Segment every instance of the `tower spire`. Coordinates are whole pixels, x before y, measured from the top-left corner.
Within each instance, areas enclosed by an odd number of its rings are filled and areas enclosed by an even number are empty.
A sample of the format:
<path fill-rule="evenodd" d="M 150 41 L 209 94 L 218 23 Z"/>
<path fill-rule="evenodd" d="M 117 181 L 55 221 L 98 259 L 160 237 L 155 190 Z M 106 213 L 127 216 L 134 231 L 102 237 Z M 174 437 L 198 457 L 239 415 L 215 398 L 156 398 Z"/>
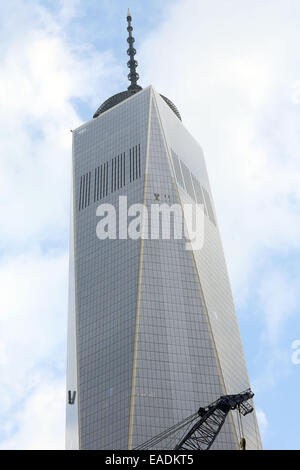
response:
<path fill-rule="evenodd" d="M 104 101 L 94 114 L 92 118 L 97 118 L 101 114 L 108 110 L 135 94 L 142 90 L 141 86 L 137 84 L 138 78 L 139 80 L 139 75 L 136 70 L 138 63 L 135 59 L 136 50 L 133 46 L 135 40 L 132 35 L 133 27 L 132 29 L 131 23 L 132 19 L 130 11 L 128 7 L 127 14 L 127 20 L 128 24 L 127 28 L 128 34 L 127 43 L 128 41 L 129 47 L 127 53 L 130 59 L 127 63 L 127 65 L 130 70 L 128 75 L 128 79 L 130 83 L 127 90 L 116 94 Z M 162 95 L 161 95 L 164 100 L 180 120 L 181 120 L 180 114 L 175 106 L 169 99 Z"/>
<path fill-rule="evenodd" d="M 136 53 L 136 49 L 132 46 L 135 41 L 134 37 L 132 35 L 133 28 L 131 25 L 131 21 L 132 19 L 131 14 L 129 9 L 128 7 L 127 18 L 128 25 L 127 30 L 129 34 L 129 35 L 127 39 L 129 46 L 127 53 L 129 55 L 130 59 L 127 63 L 128 68 L 130 69 L 130 73 L 128 74 L 128 78 L 131 83 L 128 87 L 128 90 L 133 91 L 138 91 L 142 89 L 137 83 L 138 79 L 139 79 L 139 75 L 136 71 L 136 66 L 137 68 L 138 63 L 134 58 L 134 57 Z"/>

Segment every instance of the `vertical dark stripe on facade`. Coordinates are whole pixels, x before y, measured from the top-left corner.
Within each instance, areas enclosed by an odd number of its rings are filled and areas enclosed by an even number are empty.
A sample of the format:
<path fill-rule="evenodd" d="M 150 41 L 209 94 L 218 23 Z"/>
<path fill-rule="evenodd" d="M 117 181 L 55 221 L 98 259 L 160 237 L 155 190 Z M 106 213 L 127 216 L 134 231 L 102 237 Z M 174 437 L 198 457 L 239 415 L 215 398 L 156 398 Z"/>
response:
<path fill-rule="evenodd" d="M 124 151 L 123 158 L 123 181 L 124 187 L 126 182 L 125 175 L 125 167 L 126 169 L 125 161 L 126 163 L 125 157 L 125 153 Z"/>
<path fill-rule="evenodd" d="M 113 191 L 117 190 L 116 189 L 115 173 L 116 171 L 116 158 L 114 158 L 114 162 L 113 177 Z"/>
<path fill-rule="evenodd" d="M 136 169 L 137 167 L 136 162 L 137 164 L 136 157 L 136 152 L 137 154 L 136 149 L 136 147 L 133 147 L 134 163 L 134 179 L 136 179 Z"/>
<path fill-rule="evenodd" d="M 103 188 L 102 197 L 105 197 L 105 193 L 106 181 L 106 164 L 103 164 Z"/>
<path fill-rule="evenodd" d="M 111 164 L 111 192 L 115 191 L 114 190 L 113 185 L 113 173 L 114 163 L 114 159 L 113 157 Z"/>
<path fill-rule="evenodd" d="M 97 202 L 99 199 L 99 176 L 100 170 L 99 172 L 99 167 L 97 167 Z"/>
<path fill-rule="evenodd" d="M 103 167 L 102 174 L 102 197 L 106 196 L 105 195 L 105 191 L 106 179 L 106 167 L 104 162 L 102 166 Z"/>
<path fill-rule="evenodd" d="M 90 200 L 91 186 L 91 170 L 89 173 L 89 180 L 88 195 L 88 205 L 90 204 Z"/>
<path fill-rule="evenodd" d="M 102 182 L 103 175 L 102 164 L 100 167 L 100 172 L 99 170 L 100 175 L 99 180 L 100 180 L 99 189 L 99 198 L 97 199 L 101 199 L 102 197 L 102 185 L 103 187 Z"/>
<path fill-rule="evenodd" d="M 85 195 L 85 175 L 83 175 L 82 179 L 83 177 L 82 193 L 82 198 L 81 209 L 85 208 L 84 207 Z"/>
<path fill-rule="evenodd" d="M 96 198 L 97 184 L 97 168 L 95 168 L 94 173 L 94 202 L 96 202 Z"/>
<path fill-rule="evenodd" d="M 137 146 L 135 146 L 135 156 L 136 172 L 136 180 L 138 177 L 138 155 Z"/>
<path fill-rule="evenodd" d="M 82 188 L 81 201 L 80 208 L 82 211 L 83 206 L 84 190 L 84 175 L 80 178 L 82 178 Z"/>
<path fill-rule="evenodd" d="M 136 172 L 135 157 L 136 159 L 135 154 L 135 147 L 132 147 L 132 166 L 133 172 L 132 170 L 133 176 L 133 180 L 137 179 L 136 178 Z"/>
<path fill-rule="evenodd" d="M 129 154 L 130 168 L 130 183 L 132 179 L 131 174 L 131 149 L 129 150 Z"/>
<path fill-rule="evenodd" d="M 88 173 L 86 173 L 85 184 L 85 207 L 84 205 L 85 209 L 87 205 L 88 191 Z"/>
<path fill-rule="evenodd" d="M 85 199 L 85 183 L 86 185 L 85 180 L 86 179 L 85 175 L 83 175 L 83 179 L 82 194 L 82 200 L 81 209 L 85 208 L 84 207 Z"/>
<path fill-rule="evenodd" d="M 134 147 L 132 147 L 132 178 L 134 182 L 135 179 L 135 156 Z"/>
<path fill-rule="evenodd" d="M 119 182 L 119 178 L 120 174 L 119 168 L 120 164 L 119 166 L 120 155 L 118 155 L 117 160 L 118 158 L 117 169 L 117 188 L 118 190 L 120 186 Z"/>
<path fill-rule="evenodd" d="M 85 182 L 84 197 L 84 209 L 86 206 L 87 200 L 87 196 L 88 180 L 88 174 L 86 174 L 85 177 Z"/>
<path fill-rule="evenodd" d="M 138 154 L 139 170 L 139 179 L 141 176 L 141 166 L 140 151 L 140 143 L 138 146 Z"/>
<path fill-rule="evenodd" d="M 82 196 L 81 209 L 85 208 L 84 207 L 85 197 L 85 175 L 83 175 L 83 181 L 82 192 Z"/>
<path fill-rule="evenodd" d="M 122 188 L 123 184 L 123 154 L 121 154 L 120 157 L 120 188 Z"/>
<path fill-rule="evenodd" d="M 106 184 L 106 197 L 108 193 L 108 161 L 106 164 L 106 171 L 107 175 Z"/>
<path fill-rule="evenodd" d="M 99 182 L 98 177 L 98 166 L 95 170 L 95 192 L 94 190 L 95 196 L 95 202 L 97 201 L 98 191 L 98 186 Z"/>
<path fill-rule="evenodd" d="M 85 209 L 87 205 L 88 191 L 88 173 L 86 173 L 85 178 L 85 192 L 84 199 L 85 197 L 84 202 L 84 207 Z"/>
<path fill-rule="evenodd" d="M 108 179 L 109 175 L 107 165 L 105 162 L 104 166 L 105 164 L 105 176 L 106 174 L 105 186 L 104 191 L 105 189 L 104 196 L 108 195 L 107 194 L 106 191 L 106 187 L 107 187 L 109 183 Z"/>
<path fill-rule="evenodd" d="M 81 208 L 82 190 L 82 175 L 80 178 L 80 185 L 79 200 L 79 212 Z"/>
<path fill-rule="evenodd" d="M 87 182 L 88 184 L 87 177 L 87 172 L 84 176 L 84 199 L 83 204 L 84 204 L 82 208 L 84 209 L 86 207 L 87 193 Z"/>

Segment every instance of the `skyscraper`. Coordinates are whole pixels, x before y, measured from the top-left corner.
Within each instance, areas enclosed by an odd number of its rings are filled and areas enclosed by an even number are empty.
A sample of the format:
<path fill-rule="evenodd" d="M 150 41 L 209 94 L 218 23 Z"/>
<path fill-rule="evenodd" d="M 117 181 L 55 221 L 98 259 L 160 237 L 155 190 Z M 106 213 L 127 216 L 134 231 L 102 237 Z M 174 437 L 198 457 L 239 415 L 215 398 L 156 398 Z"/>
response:
<path fill-rule="evenodd" d="M 127 90 L 111 97 L 100 106 L 93 119 L 73 131 L 73 168 L 70 257 L 67 387 L 67 420 L 66 443 L 68 449 L 131 449 L 215 400 L 221 395 L 238 393 L 249 387 L 249 380 L 212 196 L 202 149 L 182 124 L 179 112 L 171 101 L 158 93 L 150 86 L 143 90 L 138 84 L 130 12 L 128 12 L 129 74 L 130 85 Z M 152 214 L 153 207 L 196 206 L 203 208 L 202 219 L 203 243 L 200 248 L 187 243 L 188 235 L 164 237 L 151 229 L 147 214 Z M 117 216 L 112 222 L 120 221 L 126 211 L 129 220 L 133 220 L 131 209 L 144 208 L 134 237 L 119 224 L 110 234 L 107 222 L 107 238 L 99 236 L 99 223 L 109 213 L 110 207 L 115 208 Z M 213 445 L 213 449 L 239 449 L 239 424 L 235 413 L 231 413 Z M 255 412 L 244 417 L 243 427 L 248 449 L 260 449 L 261 445 Z M 179 222 L 173 213 L 174 230 Z"/>

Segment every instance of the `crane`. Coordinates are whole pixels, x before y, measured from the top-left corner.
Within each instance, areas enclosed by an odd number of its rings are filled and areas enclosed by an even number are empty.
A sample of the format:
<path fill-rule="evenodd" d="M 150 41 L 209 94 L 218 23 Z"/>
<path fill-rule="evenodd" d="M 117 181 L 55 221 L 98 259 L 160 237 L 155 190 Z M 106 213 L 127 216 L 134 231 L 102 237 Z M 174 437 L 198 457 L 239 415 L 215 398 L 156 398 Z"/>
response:
<path fill-rule="evenodd" d="M 220 431 L 225 421 L 226 417 L 231 410 L 238 410 L 240 415 L 244 416 L 253 411 L 253 406 L 247 401 L 253 398 L 254 394 L 250 388 L 238 394 L 222 396 L 212 403 L 205 407 L 200 407 L 198 411 L 183 420 L 138 446 L 133 450 L 151 449 L 155 448 L 168 440 L 168 449 L 171 441 L 175 442 L 174 450 L 209 450 Z M 240 444 L 242 449 L 246 448 L 246 442 L 243 436 Z"/>

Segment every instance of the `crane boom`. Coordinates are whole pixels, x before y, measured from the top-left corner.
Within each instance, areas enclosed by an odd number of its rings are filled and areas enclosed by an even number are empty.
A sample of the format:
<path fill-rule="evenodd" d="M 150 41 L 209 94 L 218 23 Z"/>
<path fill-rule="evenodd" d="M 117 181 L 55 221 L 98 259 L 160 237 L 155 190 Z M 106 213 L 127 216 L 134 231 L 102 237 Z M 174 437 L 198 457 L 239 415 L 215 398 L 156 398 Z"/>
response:
<path fill-rule="evenodd" d="M 233 395 L 226 395 L 222 396 L 214 402 L 204 408 L 200 407 L 198 411 L 185 419 L 135 448 L 136 449 L 152 449 L 167 439 L 175 438 L 177 443 L 174 448 L 176 450 L 208 450 L 212 445 L 220 431 L 230 410 L 238 409 L 243 416 L 253 411 L 253 407 L 248 402 L 254 395 L 250 388 L 241 393 Z M 180 434 L 181 438 L 177 439 Z"/>

